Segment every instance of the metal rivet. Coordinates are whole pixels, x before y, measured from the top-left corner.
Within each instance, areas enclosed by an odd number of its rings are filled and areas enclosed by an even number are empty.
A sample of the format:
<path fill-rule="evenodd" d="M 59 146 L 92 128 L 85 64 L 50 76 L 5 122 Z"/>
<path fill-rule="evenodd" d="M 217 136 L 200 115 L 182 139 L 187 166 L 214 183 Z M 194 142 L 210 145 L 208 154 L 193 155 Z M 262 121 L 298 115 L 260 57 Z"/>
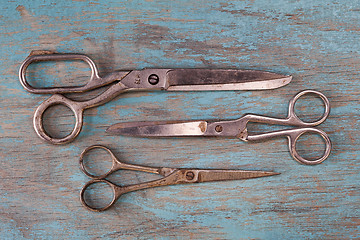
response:
<path fill-rule="evenodd" d="M 221 125 L 217 125 L 215 128 L 215 131 L 220 133 L 221 132 L 223 131 L 223 127 Z"/>
<path fill-rule="evenodd" d="M 192 172 L 190 171 L 186 173 L 186 179 L 189 180 L 193 180 L 195 176 L 196 175 Z"/>
<path fill-rule="evenodd" d="M 159 79 L 158 75 L 154 74 L 152 74 L 148 77 L 148 81 L 151 85 L 155 85 L 159 83 Z"/>

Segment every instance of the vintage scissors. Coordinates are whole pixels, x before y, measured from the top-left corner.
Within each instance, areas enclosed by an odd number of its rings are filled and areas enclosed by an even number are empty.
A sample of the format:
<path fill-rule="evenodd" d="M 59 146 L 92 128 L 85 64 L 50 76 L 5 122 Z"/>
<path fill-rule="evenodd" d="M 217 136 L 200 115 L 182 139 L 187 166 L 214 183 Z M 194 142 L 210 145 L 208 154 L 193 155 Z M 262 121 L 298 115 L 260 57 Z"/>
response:
<path fill-rule="evenodd" d="M 331 143 L 327 134 L 321 130 L 310 127 L 316 126 L 325 121 L 329 114 L 330 110 L 330 104 L 325 95 L 317 91 L 311 90 L 303 90 L 292 98 L 289 103 L 288 116 L 284 119 L 263 116 L 251 114 L 246 114 L 242 117 L 236 120 L 211 122 L 212 121 L 167 121 L 145 122 L 134 122 L 120 123 L 110 126 L 106 131 L 111 134 L 132 136 L 153 137 L 193 136 L 237 137 L 244 141 L 256 141 L 269 139 L 274 137 L 287 136 L 289 144 L 289 150 L 293 158 L 299 162 L 305 164 L 312 165 L 321 163 L 329 156 L 331 149 Z M 313 122 L 305 122 L 298 118 L 295 112 L 295 103 L 299 98 L 306 94 L 315 94 L 323 100 L 325 107 L 324 115 L 318 120 Z M 314 160 L 309 160 L 300 156 L 296 150 L 296 143 L 301 135 L 307 133 L 319 134 L 324 139 L 326 148 L 323 156 Z M 276 125 L 286 125 L 300 127 L 302 128 L 289 129 L 254 135 L 248 134 L 247 125 L 249 122 L 253 122 Z"/>
<path fill-rule="evenodd" d="M 178 168 L 156 167 L 151 167 L 129 164 L 120 162 L 108 148 L 100 145 L 94 145 L 85 149 L 80 156 L 80 166 L 82 171 L 88 176 L 93 179 L 85 184 L 80 193 L 80 200 L 83 205 L 90 210 L 95 211 L 104 211 L 113 205 L 121 195 L 130 192 L 148 188 L 178 184 L 195 183 L 219 181 L 236 180 L 247 179 L 277 175 L 281 173 L 261 171 L 231 170 L 211 169 L 213 170 L 205 169 Z M 140 171 L 162 175 L 164 177 L 157 180 L 136 184 L 124 186 L 119 186 L 105 179 L 109 175 L 118 170 L 127 170 Z M 108 172 L 100 176 L 96 176 L 89 172 L 88 171 L 84 163 L 84 155 L 88 153 L 91 150 L 97 148 L 106 150 L 110 154 L 112 161 L 112 167 Z M 105 206 L 95 206 L 91 201 L 91 197 L 87 189 L 97 183 L 104 183 L 109 185 L 112 190 L 113 194 L 112 200 Z"/>
<path fill-rule="evenodd" d="M 39 94 L 56 94 L 51 97 L 38 106 L 35 112 L 33 122 L 34 128 L 38 136 L 44 140 L 54 144 L 62 144 L 72 141 L 80 133 L 83 123 L 83 111 L 88 108 L 99 106 L 109 101 L 125 91 L 165 90 L 170 91 L 199 91 L 222 90 L 260 90 L 277 88 L 286 85 L 291 81 L 292 77 L 279 74 L 261 71 L 249 70 L 221 69 L 149 69 L 129 71 L 116 71 L 104 77 L 99 76 L 97 68 L 95 64 L 88 56 L 80 54 L 62 54 L 44 51 L 38 51 L 31 54 L 25 59 L 20 68 L 19 73 L 19 78 L 22 85 L 28 92 Z M 45 61 L 63 61 L 65 60 L 81 60 L 89 64 L 92 73 L 89 81 L 85 86 L 76 87 L 33 88 L 26 80 L 26 71 L 29 65 L 34 62 Z M 63 138 L 54 138 L 48 135 L 44 129 L 42 121 L 43 114 L 48 107 L 59 104 L 65 105 L 70 108 L 74 113 L 76 122 L 73 131 L 67 136 Z M 100 95 L 88 101 L 77 102 L 60 95 L 66 93 L 83 92 L 98 88 L 113 83 L 115 83 Z"/>

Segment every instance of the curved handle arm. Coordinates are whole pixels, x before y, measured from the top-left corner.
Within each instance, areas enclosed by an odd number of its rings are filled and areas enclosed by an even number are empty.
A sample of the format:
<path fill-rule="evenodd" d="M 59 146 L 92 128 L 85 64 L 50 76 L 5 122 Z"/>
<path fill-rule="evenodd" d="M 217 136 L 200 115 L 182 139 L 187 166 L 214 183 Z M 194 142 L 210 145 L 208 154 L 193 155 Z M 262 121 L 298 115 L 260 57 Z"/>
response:
<path fill-rule="evenodd" d="M 302 127 L 309 127 L 316 126 L 320 124 L 326 120 L 329 115 L 330 111 L 330 105 L 329 101 L 325 95 L 320 92 L 313 90 L 304 90 L 295 95 L 289 102 L 288 115 L 286 118 L 277 118 L 258 115 L 251 114 L 247 114 L 242 118 L 244 123 L 250 122 L 254 122 L 270 124 L 275 125 L 286 125 Z M 295 104 L 298 99 L 307 94 L 314 94 L 320 97 L 324 103 L 325 109 L 324 113 L 320 119 L 316 121 L 312 122 L 304 122 L 296 115 L 295 110 Z"/>
<path fill-rule="evenodd" d="M 93 145 L 87 148 L 81 153 L 79 162 L 82 172 L 91 178 L 96 179 L 101 179 L 105 178 L 114 172 L 122 169 L 125 170 L 140 171 L 157 174 L 162 174 L 161 170 L 165 169 L 164 168 L 160 168 L 143 166 L 131 164 L 127 164 L 119 161 L 110 149 L 104 146 L 100 145 Z M 85 155 L 89 153 L 90 150 L 97 149 L 102 149 L 104 150 L 110 155 L 112 163 L 112 167 L 105 174 L 99 175 L 95 175 L 89 172 L 86 167 L 84 160 Z"/>
<path fill-rule="evenodd" d="M 34 115 L 33 122 L 34 128 L 38 136 L 42 139 L 53 144 L 62 144 L 67 143 L 73 141 L 80 132 L 83 124 L 83 112 L 85 109 L 101 105 L 109 101 L 129 88 L 127 88 L 123 83 L 119 82 L 108 89 L 103 93 L 96 97 L 87 101 L 79 102 L 74 101 L 67 98 L 61 95 L 57 94 L 54 95 L 40 104 L 36 110 Z M 65 105 L 71 109 L 75 116 L 75 125 L 73 131 L 67 136 L 63 138 L 54 138 L 50 136 L 46 132 L 43 127 L 43 115 L 46 110 L 50 107 L 57 104 Z"/>
<path fill-rule="evenodd" d="M 331 150 L 331 143 L 330 139 L 326 133 L 321 130 L 313 128 L 297 128 L 299 129 L 294 129 L 278 131 L 267 133 L 256 135 L 252 135 L 247 136 L 247 141 L 256 141 L 265 140 L 270 138 L 286 136 L 288 138 L 289 146 L 289 150 L 292 157 L 299 162 L 303 164 L 309 165 L 313 165 L 322 163 L 329 155 Z M 323 156 L 317 159 L 313 160 L 306 159 L 301 156 L 298 153 L 296 149 L 296 143 L 301 135 L 306 133 L 314 133 L 320 135 L 324 139 L 326 148 Z"/>

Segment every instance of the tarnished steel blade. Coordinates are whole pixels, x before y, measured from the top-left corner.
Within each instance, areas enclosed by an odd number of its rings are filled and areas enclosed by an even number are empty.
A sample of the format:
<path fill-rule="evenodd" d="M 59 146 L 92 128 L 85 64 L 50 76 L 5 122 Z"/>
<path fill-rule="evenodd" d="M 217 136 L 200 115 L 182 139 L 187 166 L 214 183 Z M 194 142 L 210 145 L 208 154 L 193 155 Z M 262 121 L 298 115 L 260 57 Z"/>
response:
<path fill-rule="evenodd" d="M 281 87 L 290 83 L 292 76 L 262 71 L 252 70 L 219 69 L 175 69 L 169 71 L 167 75 L 169 86 L 166 90 L 171 91 L 203 91 L 226 90 L 258 90 L 273 89 Z"/>
<path fill-rule="evenodd" d="M 261 171 L 256 171 L 236 170 L 200 170 L 199 173 L 198 178 L 198 182 L 220 181 L 235 180 L 247 179 L 263 177 L 271 176 L 275 175 L 279 175 L 280 173 Z"/>
<path fill-rule="evenodd" d="M 186 122 L 182 121 L 157 121 L 153 122 L 137 122 L 121 123 L 115 124 L 109 127 L 105 132 L 116 135 L 137 136 L 156 137 L 179 136 L 199 136 L 203 135 L 206 130 L 207 126 L 207 121 L 190 121 Z"/>

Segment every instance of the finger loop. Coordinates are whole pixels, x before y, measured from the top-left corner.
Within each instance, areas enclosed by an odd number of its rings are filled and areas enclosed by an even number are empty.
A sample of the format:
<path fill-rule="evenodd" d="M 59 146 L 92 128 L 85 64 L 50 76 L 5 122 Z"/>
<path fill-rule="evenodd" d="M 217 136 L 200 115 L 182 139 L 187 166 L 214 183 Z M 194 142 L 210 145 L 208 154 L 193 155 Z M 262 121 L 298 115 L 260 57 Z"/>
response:
<path fill-rule="evenodd" d="M 316 126 L 320 124 L 326 120 L 329 115 L 330 111 L 330 104 L 328 99 L 325 95 L 320 92 L 313 90 L 304 90 L 295 95 L 290 101 L 289 103 L 288 120 L 299 126 L 305 126 L 309 127 L 312 126 Z M 325 109 L 324 113 L 320 119 L 313 122 L 305 122 L 303 121 L 296 115 L 295 110 L 295 104 L 298 99 L 307 94 L 313 94 L 319 97 L 320 97 L 324 104 L 325 108 Z"/>
<path fill-rule="evenodd" d="M 21 66 L 19 70 L 19 78 L 20 82 L 25 89 L 29 92 L 37 94 L 48 94 L 78 92 L 85 91 L 93 88 L 96 86 L 96 82 L 100 79 L 95 63 L 87 56 L 82 54 L 61 54 L 52 52 L 42 51 L 40 53 L 34 54 L 30 54 L 24 61 Z M 26 78 L 26 71 L 29 65 L 34 62 L 45 61 L 63 61 L 66 60 L 81 60 L 87 63 L 91 70 L 91 75 L 90 79 L 88 83 L 82 86 L 72 87 L 62 87 L 40 88 L 35 88 L 29 84 Z"/>
<path fill-rule="evenodd" d="M 79 162 L 80 166 L 81 169 L 83 173 L 91 178 L 96 179 L 101 179 L 105 178 L 116 170 L 115 168 L 116 160 L 116 159 L 111 150 L 104 146 L 100 145 L 93 145 L 87 148 L 81 153 Z M 112 165 L 111 169 L 108 170 L 105 174 L 99 175 L 98 176 L 91 173 L 87 170 L 86 165 L 84 162 L 84 156 L 91 150 L 95 149 L 98 148 L 102 149 L 106 151 L 111 155 Z"/>
<path fill-rule="evenodd" d="M 76 136 L 80 133 L 83 123 L 83 108 L 78 104 L 68 99 L 61 95 L 57 94 L 51 97 L 43 102 L 36 110 L 34 114 L 33 123 L 34 128 L 38 136 L 42 139 L 53 144 L 62 144 L 70 142 L 74 140 Z M 75 125 L 73 130 L 70 134 L 63 138 L 54 138 L 49 135 L 45 130 L 43 126 L 43 116 L 45 111 L 50 107 L 57 104 L 61 104 L 66 106 L 71 109 L 75 116 Z"/>
<path fill-rule="evenodd" d="M 117 194 L 114 184 L 106 180 L 102 179 L 94 179 L 96 180 L 92 180 L 85 184 L 80 193 L 80 202 L 88 209 L 92 211 L 99 212 L 104 211 L 111 207 L 114 204 L 118 197 Z M 112 198 L 110 202 L 104 206 L 102 207 L 97 207 L 93 206 L 86 201 L 85 194 L 88 188 L 92 185 L 96 184 L 97 183 L 105 183 L 109 185 L 112 190 Z"/>
<path fill-rule="evenodd" d="M 289 143 L 289 149 L 290 153 L 294 159 L 303 164 L 308 165 L 314 165 L 319 164 L 326 160 L 329 155 L 331 151 L 331 143 L 330 139 L 326 133 L 321 130 L 313 128 L 303 128 L 293 132 L 293 133 L 288 135 Z M 311 160 L 303 158 L 297 151 L 296 148 L 296 142 L 298 141 L 299 137 L 306 133 L 313 133 L 318 134 L 324 139 L 326 148 L 324 153 L 323 156 L 317 159 Z"/>

